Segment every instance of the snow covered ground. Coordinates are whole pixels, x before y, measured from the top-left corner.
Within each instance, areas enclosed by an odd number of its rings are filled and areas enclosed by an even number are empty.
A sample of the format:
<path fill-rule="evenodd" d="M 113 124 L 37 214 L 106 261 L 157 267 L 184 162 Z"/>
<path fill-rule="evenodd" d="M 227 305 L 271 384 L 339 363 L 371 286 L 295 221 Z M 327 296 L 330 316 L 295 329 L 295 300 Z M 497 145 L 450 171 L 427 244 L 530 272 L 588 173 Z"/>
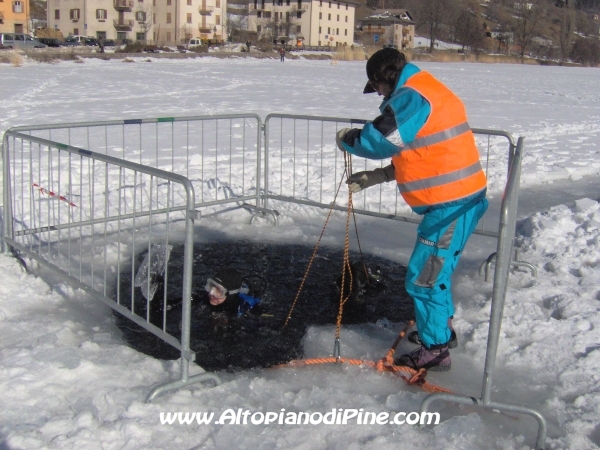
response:
<path fill-rule="evenodd" d="M 423 428 L 406 425 L 290 425 L 274 423 L 263 425 L 183 424 L 161 425 L 160 412 L 214 412 L 217 417 L 225 411 L 330 413 L 334 409 L 358 409 L 378 413 L 415 412 L 426 394 L 399 379 L 360 367 L 330 367 L 272 369 L 219 374 L 223 383 L 213 388 L 194 386 L 159 397 L 152 405 L 143 402 L 151 387 L 179 375 L 178 361 L 157 361 L 123 345 L 109 309 L 67 285 L 25 273 L 15 259 L 0 254 L 3 279 L 0 288 L 0 437 L 1 448 L 144 449 L 221 448 L 400 449 L 525 449 L 533 446 L 537 424 L 530 418 L 441 403 L 433 405 L 443 418 L 438 426 Z M 493 400 L 522 404 L 540 411 L 548 419 L 548 449 L 591 449 L 600 446 L 600 287 L 600 209 L 598 192 L 600 167 L 600 73 L 597 69 L 503 65 L 421 63 L 464 98 L 472 127 L 502 129 L 527 138 L 522 180 L 522 205 L 517 240 L 522 259 L 537 266 L 537 279 L 525 270 L 511 273 L 492 395 Z M 365 82 L 364 63 L 293 60 L 218 59 L 164 60 L 143 57 L 132 63 L 94 60 L 45 64 L 26 63 L 21 67 L 0 65 L 0 133 L 15 125 L 135 118 L 254 112 L 263 117 L 272 112 L 367 118 L 375 116 L 380 98 L 360 94 Z M 492 286 L 479 277 L 478 266 L 495 244 L 489 238 L 472 237 L 454 282 L 459 347 L 452 351 L 453 369 L 448 373 L 428 375 L 429 380 L 459 393 L 480 397 Z M 214 225 L 233 238 L 315 243 L 323 223 L 312 216 L 290 216 L 273 235 L 271 227 L 258 227 L 216 219 Z M 362 249 L 402 263 L 407 261 L 414 238 L 414 227 L 360 218 Z M 402 324 L 383 323 L 349 326 L 342 331 L 342 355 L 375 360 L 384 355 Z M 306 357 L 329 355 L 332 350 L 334 327 L 311 327 L 305 338 Z M 328 242 L 342 244 L 342 233 L 334 233 Z M 344 225 L 337 219 L 331 227 L 338 232 Z M 501 192 L 493 189 L 489 196 L 497 200 Z M 405 342 L 398 351 L 410 349 Z"/>

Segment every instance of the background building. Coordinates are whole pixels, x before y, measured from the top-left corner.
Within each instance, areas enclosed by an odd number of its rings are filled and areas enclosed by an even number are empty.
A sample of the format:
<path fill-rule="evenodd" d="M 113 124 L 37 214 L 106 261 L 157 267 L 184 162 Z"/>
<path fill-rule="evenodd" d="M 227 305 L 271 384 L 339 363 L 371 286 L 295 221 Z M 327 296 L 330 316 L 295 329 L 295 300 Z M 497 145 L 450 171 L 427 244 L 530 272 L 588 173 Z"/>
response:
<path fill-rule="evenodd" d="M 222 41 L 227 34 L 224 22 L 227 0 L 48 0 L 47 15 L 48 28 L 59 29 L 64 35 L 82 35 L 123 41 L 127 39 L 160 45 L 172 45 L 183 44 L 193 37 L 209 40 Z"/>
<path fill-rule="evenodd" d="M 23 33 L 30 34 L 32 30 L 30 30 L 30 15 L 29 0 L 2 0 L 0 3 L 0 32 L 13 33 Z"/>
<path fill-rule="evenodd" d="M 354 41 L 355 8 L 360 3 L 353 1 L 292 0 L 250 0 L 248 22 L 248 30 L 255 33 L 259 41 L 263 40 L 280 44 L 296 46 L 329 46 L 334 47 L 348 45 L 352 45 Z"/>
<path fill-rule="evenodd" d="M 363 45 L 373 45 L 387 47 L 394 47 L 400 50 L 414 48 L 415 24 L 412 17 L 408 11 L 403 9 L 397 9 L 393 10 L 376 10 L 370 15 L 357 22 L 358 27 L 357 38 Z"/>

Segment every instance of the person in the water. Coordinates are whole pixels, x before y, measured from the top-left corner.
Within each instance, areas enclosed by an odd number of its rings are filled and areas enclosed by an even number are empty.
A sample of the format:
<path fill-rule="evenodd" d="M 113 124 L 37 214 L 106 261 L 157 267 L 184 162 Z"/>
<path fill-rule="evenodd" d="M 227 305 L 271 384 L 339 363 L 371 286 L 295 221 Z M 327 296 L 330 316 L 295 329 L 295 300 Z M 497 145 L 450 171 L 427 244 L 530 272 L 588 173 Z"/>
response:
<path fill-rule="evenodd" d="M 230 317 L 240 317 L 248 313 L 255 314 L 260 314 L 260 299 L 257 295 L 250 292 L 250 288 L 242 276 L 236 269 L 222 269 L 212 278 L 208 278 L 205 288 L 208 293 L 208 299 L 211 311 L 217 313 L 225 313 Z"/>

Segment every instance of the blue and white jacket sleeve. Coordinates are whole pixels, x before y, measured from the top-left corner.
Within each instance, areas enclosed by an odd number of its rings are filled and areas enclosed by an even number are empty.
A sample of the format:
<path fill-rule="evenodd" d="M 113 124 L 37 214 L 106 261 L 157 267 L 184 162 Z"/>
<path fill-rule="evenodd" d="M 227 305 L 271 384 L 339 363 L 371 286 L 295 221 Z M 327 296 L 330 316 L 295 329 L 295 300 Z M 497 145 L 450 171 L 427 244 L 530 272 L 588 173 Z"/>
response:
<path fill-rule="evenodd" d="M 405 144 L 413 141 L 418 132 L 426 122 L 431 110 L 429 102 L 414 90 L 402 86 L 408 78 L 420 70 L 412 64 L 407 64 L 403 70 L 397 86 L 393 93 L 383 101 L 380 107 L 380 115 L 371 122 L 367 122 L 362 129 L 352 129 L 342 137 L 342 143 L 345 150 L 354 155 L 370 159 L 384 159 L 392 157 L 401 151 Z"/>

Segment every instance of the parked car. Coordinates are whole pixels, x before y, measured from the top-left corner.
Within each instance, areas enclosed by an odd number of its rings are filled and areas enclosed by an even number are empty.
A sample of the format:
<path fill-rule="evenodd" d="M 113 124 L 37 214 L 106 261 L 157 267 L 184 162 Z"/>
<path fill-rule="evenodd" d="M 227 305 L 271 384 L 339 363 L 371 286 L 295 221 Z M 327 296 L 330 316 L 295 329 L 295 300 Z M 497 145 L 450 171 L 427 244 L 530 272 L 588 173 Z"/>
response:
<path fill-rule="evenodd" d="M 202 42 L 200 38 L 191 38 L 188 43 L 188 48 L 202 45 Z"/>
<path fill-rule="evenodd" d="M 84 41 L 84 45 L 89 46 L 97 46 L 98 44 L 97 39 L 93 37 L 86 37 Z"/>
<path fill-rule="evenodd" d="M 65 39 L 64 44 L 66 46 L 72 46 L 70 47 L 78 46 L 82 45 L 78 39 L 74 36 L 69 36 Z"/>
<path fill-rule="evenodd" d="M 71 42 L 75 41 L 79 43 L 79 45 L 85 45 L 86 39 L 88 39 L 88 37 L 80 35 L 69 35 L 65 40 L 66 43 L 67 41 Z"/>
<path fill-rule="evenodd" d="M 49 47 L 60 47 L 64 45 L 64 42 L 58 39 L 54 38 L 37 38 L 38 41 L 48 46 Z"/>
<path fill-rule="evenodd" d="M 116 45 L 115 41 L 111 39 L 106 39 L 104 42 L 104 46 L 107 47 L 111 47 Z"/>
<path fill-rule="evenodd" d="M 0 33 L 0 45 L 6 48 L 44 48 L 48 46 L 42 43 L 37 40 L 26 34 L 18 33 Z"/>

